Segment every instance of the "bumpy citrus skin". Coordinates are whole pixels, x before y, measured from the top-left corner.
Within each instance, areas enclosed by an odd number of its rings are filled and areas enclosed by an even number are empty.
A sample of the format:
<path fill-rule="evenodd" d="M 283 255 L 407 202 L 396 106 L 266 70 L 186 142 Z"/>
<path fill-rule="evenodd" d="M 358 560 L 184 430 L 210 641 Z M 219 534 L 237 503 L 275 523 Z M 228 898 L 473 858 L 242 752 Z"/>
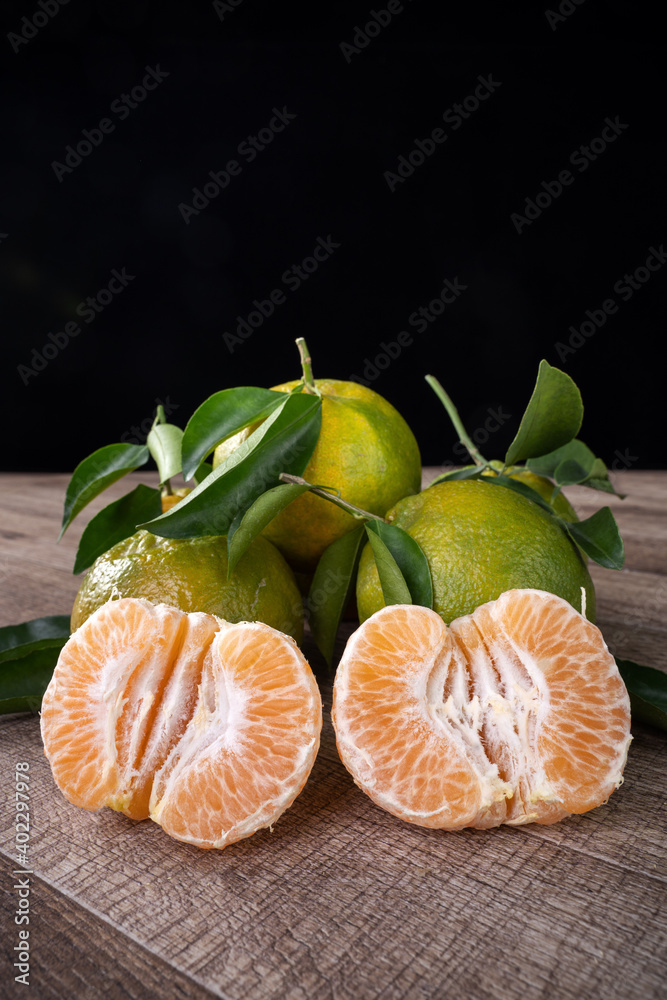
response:
<path fill-rule="evenodd" d="M 313 484 L 337 487 L 344 499 L 374 514 L 382 515 L 401 498 L 419 491 L 421 484 L 421 459 L 418 445 L 407 423 L 394 407 L 381 396 L 369 388 L 353 382 L 316 378 L 315 385 L 323 395 L 322 428 L 316 447 L 303 477 Z M 359 523 L 350 515 L 323 499 L 307 494 L 294 502 L 267 526 L 263 534 L 277 546 L 295 570 L 305 573 L 312 573 L 325 548 Z M 255 428 L 250 427 L 229 439 L 216 449 L 213 464 L 216 468 Z M 277 391 L 290 392 L 298 382 L 290 382 L 272 387 Z"/>
<path fill-rule="evenodd" d="M 559 493 L 552 502 L 551 498 L 554 490 L 554 485 L 548 478 L 540 476 L 526 469 L 518 469 L 508 473 L 510 477 L 516 479 L 535 490 L 546 501 L 550 503 L 555 513 L 567 521 L 573 523 L 579 520 L 574 509 L 563 493 Z"/>
<path fill-rule="evenodd" d="M 434 592 L 434 609 L 448 624 L 459 616 L 470 614 L 480 605 L 497 598 L 506 590 L 532 588 L 556 594 L 581 612 L 581 587 L 586 590 L 586 618 L 595 621 L 595 593 L 592 580 L 579 551 L 549 514 L 531 501 L 505 488 L 475 481 L 450 481 L 432 486 L 418 495 L 404 499 L 388 512 L 387 519 L 405 530 L 419 543 L 426 555 L 432 573 Z M 357 581 L 357 602 L 360 621 L 364 621 L 385 605 L 371 548 L 368 544 L 362 553 Z"/>
<path fill-rule="evenodd" d="M 86 576 L 76 597 L 71 618 L 72 631 L 76 630 L 95 610 L 113 597 L 134 597 L 170 605 L 186 612 L 204 612 L 232 622 L 261 621 L 293 637 L 300 644 L 303 639 L 303 604 L 293 573 L 282 556 L 272 544 L 260 536 L 255 540 L 227 580 L 227 542 L 224 536 L 177 539 L 163 538 L 141 529 L 136 534 L 114 546 L 96 560 Z"/>

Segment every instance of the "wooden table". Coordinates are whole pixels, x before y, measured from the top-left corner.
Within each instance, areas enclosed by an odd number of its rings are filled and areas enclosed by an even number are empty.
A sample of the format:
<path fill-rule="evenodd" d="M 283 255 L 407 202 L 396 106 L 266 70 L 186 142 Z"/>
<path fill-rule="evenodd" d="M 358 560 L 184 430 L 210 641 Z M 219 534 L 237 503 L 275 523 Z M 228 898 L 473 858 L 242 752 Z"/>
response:
<path fill-rule="evenodd" d="M 3 855 L 0 997 L 152 997 L 317 1000 L 363 1000 L 367 998 L 530 1000 L 537 998 L 664 998 L 667 994 L 667 808 L 664 779 L 667 756 L 666 735 L 635 724 L 624 785 L 605 807 L 551 826 L 443 833 L 409 826 L 378 809 L 354 784 L 338 758 L 327 712 L 322 747 L 306 789 L 275 827 L 221 851 L 204 852 L 171 840 L 151 821 L 138 824 L 108 810 L 89 814 L 70 805 L 55 788 L 41 748 L 37 717 L 17 716 L 0 719 L 0 851 Z M 627 545 L 627 569 L 619 573 L 592 567 L 600 601 L 598 621 L 613 652 L 667 670 L 667 472 L 625 472 L 614 478 L 627 500 L 610 499 Z M 0 478 L 0 625 L 69 610 L 79 582 L 70 573 L 77 540 L 86 518 L 55 546 L 66 476 L 14 474 Z M 29 761 L 31 778 L 30 991 L 13 982 L 17 891 L 14 887 L 14 765 Z M 576 488 L 568 492 L 581 515 L 608 501 L 604 495 Z M 330 702 L 330 682 L 312 643 L 305 649 L 321 681 L 326 709 Z M 124 481 L 90 506 L 89 515 L 129 488 Z"/>

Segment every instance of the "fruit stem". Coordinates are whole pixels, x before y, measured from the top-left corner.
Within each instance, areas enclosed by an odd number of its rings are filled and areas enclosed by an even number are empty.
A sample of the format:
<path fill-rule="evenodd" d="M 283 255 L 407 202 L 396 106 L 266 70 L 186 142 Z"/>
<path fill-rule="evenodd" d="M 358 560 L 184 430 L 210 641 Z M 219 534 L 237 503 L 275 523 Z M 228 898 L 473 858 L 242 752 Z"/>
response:
<path fill-rule="evenodd" d="M 170 479 L 167 479 L 162 485 L 162 493 L 167 496 L 173 495 L 173 490 L 171 484 Z"/>
<path fill-rule="evenodd" d="M 463 425 L 457 410 L 452 401 L 438 380 L 433 375 L 426 375 L 425 379 L 443 404 L 458 435 L 460 443 L 464 445 L 476 465 L 485 466 L 488 464 L 476 447 L 468 435 Z"/>
<path fill-rule="evenodd" d="M 279 475 L 280 482 L 308 486 L 311 492 L 318 496 L 328 500 L 358 519 L 377 520 L 390 523 L 384 518 L 366 511 L 331 492 L 336 489 L 332 487 L 326 487 L 314 486 L 310 484 L 304 479 L 300 477 L 285 473 Z"/>
<path fill-rule="evenodd" d="M 316 394 L 312 370 L 312 362 L 305 339 L 301 337 L 296 339 L 296 343 L 299 350 L 303 376 L 304 386 L 304 391 L 311 394 Z"/>

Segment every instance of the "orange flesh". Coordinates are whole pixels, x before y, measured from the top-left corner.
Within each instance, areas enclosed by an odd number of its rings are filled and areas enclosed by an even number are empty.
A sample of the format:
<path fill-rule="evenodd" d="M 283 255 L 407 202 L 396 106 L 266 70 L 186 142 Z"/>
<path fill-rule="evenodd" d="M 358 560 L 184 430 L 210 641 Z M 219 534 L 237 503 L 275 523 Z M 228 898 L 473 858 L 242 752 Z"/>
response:
<path fill-rule="evenodd" d="M 449 829 L 555 821 L 571 813 L 582 813 L 604 802 L 620 782 L 630 740 L 629 696 L 599 631 L 561 599 L 539 590 L 510 591 L 447 627 L 434 612 L 415 606 L 388 606 L 369 618 L 350 640 L 339 667 L 334 688 L 333 718 L 340 755 L 357 783 L 379 805 L 402 818 L 421 825 Z"/>
<path fill-rule="evenodd" d="M 222 847 L 272 823 L 289 806 L 304 785 L 318 751 L 322 703 L 311 670 L 292 639 L 261 623 L 228 624 L 208 614 L 183 612 L 143 600 L 127 599 L 104 604 L 71 638 L 63 649 L 42 705 L 42 736 L 55 781 L 70 801 L 89 810 L 109 806 L 135 819 L 152 818 L 174 837 L 205 847 Z"/>

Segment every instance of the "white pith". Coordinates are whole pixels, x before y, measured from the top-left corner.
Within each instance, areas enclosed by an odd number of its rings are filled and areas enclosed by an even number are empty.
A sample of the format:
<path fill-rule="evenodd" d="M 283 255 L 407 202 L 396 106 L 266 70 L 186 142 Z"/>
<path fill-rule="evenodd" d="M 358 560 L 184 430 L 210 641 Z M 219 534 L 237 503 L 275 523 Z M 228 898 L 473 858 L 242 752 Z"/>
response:
<path fill-rule="evenodd" d="M 55 779 L 67 797 L 78 805 L 95 809 L 105 805 L 127 812 L 140 779 L 145 782 L 146 762 L 155 762 L 150 799 L 150 817 L 160 824 L 180 779 L 196 778 L 203 768 L 219 768 L 223 759 L 243 761 L 244 748 L 257 736 L 267 741 L 276 733 L 276 747 L 282 747 L 285 774 L 272 795 L 230 827 L 219 821 L 217 835 L 205 840 L 172 833 L 182 840 L 208 847 L 222 847 L 273 823 L 297 796 L 311 769 L 320 743 L 321 701 L 315 678 L 293 639 L 261 623 L 228 623 L 205 614 L 186 614 L 170 607 L 128 598 L 147 612 L 151 642 L 120 642 L 120 652 L 102 659 L 94 684 L 87 689 L 84 724 L 65 739 L 59 737 L 60 709 L 82 700 L 76 689 L 76 657 L 85 650 L 86 637 L 93 632 L 97 611 L 68 642 L 68 654 L 60 660 L 44 698 L 42 734 Z M 224 634 L 244 637 L 249 630 L 264 643 L 278 644 L 280 655 L 291 661 L 292 679 L 263 694 L 264 702 L 292 697 L 303 707 L 300 732 L 291 740 L 280 737 L 289 727 L 276 712 L 276 719 L 251 718 L 254 701 L 251 675 L 244 685 L 235 683 L 220 653 Z M 76 787 L 77 781 L 60 763 L 72 747 L 81 761 L 80 773 L 86 772 L 85 795 Z M 117 735 L 125 713 L 132 711 L 134 720 L 130 742 L 119 751 Z M 183 691 L 188 674 L 203 667 L 203 673 L 189 705 L 184 708 Z M 165 685 L 165 656 L 171 664 Z M 105 762 L 102 770 L 96 763 L 101 757 Z"/>
<path fill-rule="evenodd" d="M 379 611 L 352 635 L 339 665 L 334 686 L 333 720 L 341 759 L 359 785 L 383 808 L 418 824 L 453 829 L 468 825 L 480 827 L 555 821 L 568 813 L 557 785 L 547 777 L 538 738 L 552 711 L 550 689 L 545 677 L 551 663 L 540 663 L 529 649 L 519 647 L 503 629 L 503 602 L 506 595 L 447 627 L 435 612 L 410 606 L 392 606 Z M 376 627 L 390 627 L 400 607 L 421 618 L 432 644 L 416 658 L 404 661 L 405 682 L 401 679 L 401 712 L 397 726 L 409 733 L 419 718 L 428 722 L 428 736 L 420 729 L 424 760 L 441 759 L 443 769 L 463 767 L 478 798 L 465 819 L 453 822 L 446 800 L 439 808 L 424 810 L 412 803 L 405 778 L 395 778 L 401 766 L 400 745 L 395 772 L 390 774 L 378 750 L 372 726 L 358 709 L 364 688 L 355 690 L 355 665 L 364 654 L 365 637 L 372 621 Z M 600 785 L 606 796 L 620 783 L 630 741 L 628 708 L 627 731 L 618 743 Z M 573 705 L 575 739 L 594 741 L 600 734 L 577 719 L 577 705 Z M 596 664 L 601 671 L 618 671 L 601 638 Z M 459 633 L 474 627 L 477 646 L 470 651 Z M 617 700 L 621 710 L 629 704 L 621 683 Z M 531 592 L 552 602 L 561 600 L 535 590 Z M 392 733 L 390 725 L 382 741 L 391 743 Z M 487 618 L 484 636 L 476 623 Z M 413 781 L 424 781 L 417 765 Z"/>

